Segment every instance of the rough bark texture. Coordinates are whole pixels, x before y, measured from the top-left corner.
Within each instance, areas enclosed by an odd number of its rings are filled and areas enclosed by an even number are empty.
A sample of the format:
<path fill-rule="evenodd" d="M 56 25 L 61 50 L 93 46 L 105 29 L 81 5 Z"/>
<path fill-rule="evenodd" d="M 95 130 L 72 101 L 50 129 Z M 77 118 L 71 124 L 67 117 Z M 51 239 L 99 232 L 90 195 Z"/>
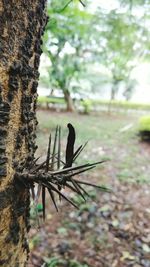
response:
<path fill-rule="evenodd" d="M 26 265 L 28 253 L 27 233 L 30 227 L 29 220 L 29 189 L 25 187 L 22 183 L 15 179 L 15 174 L 16 170 L 22 171 L 23 168 L 30 165 L 34 157 L 34 153 L 36 149 L 35 140 L 35 130 L 37 122 L 35 112 L 36 106 L 38 71 L 39 62 L 41 51 L 41 37 L 47 19 L 44 12 L 45 0 L 0 0 L 0 266 L 21 267 Z"/>

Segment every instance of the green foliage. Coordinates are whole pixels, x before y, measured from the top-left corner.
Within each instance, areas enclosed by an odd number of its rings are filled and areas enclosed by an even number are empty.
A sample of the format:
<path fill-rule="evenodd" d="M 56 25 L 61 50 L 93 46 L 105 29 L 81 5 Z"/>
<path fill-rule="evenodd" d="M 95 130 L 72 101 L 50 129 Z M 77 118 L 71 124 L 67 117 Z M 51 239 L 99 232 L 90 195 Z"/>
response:
<path fill-rule="evenodd" d="M 68 259 L 67 261 L 62 259 L 58 257 L 53 257 L 49 258 L 45 258 L 45 260 L 44 258 L 46 265 L 45 267 L 59 267 L 66 266 L 67 263 L 67 267 L 88 267 L 88 265 L 83 263 L 83 264 L 75 260 Z"/>
<path fill-rule="evenodd" d="M 63 227 L 61 227 L 57 229 L 58 234 L 65 236 L 67 235 L 67 229 Z"/>
<path fill-rule="evenodd" d="M 142 140 L 147 141 L 149 142 L 150 140 L 150 116 L 144 116 L 140 118 L 139 123 L 139 134 Z"/>
<path fill-rule="evenodd" d="M 99 25 L 94 24 L 95 30 L 93 33 L 93 37 L 97 42 L 98 49 L 96 51 L 96 55 L 99 59 L 99 62 L 109 70 L 110 74 L 109 81 L 112 84 L 111 95 L 110 94 L 111 99 L 115 99 L 115 96 L 118 91 L 120 86 L 120 82 L 124 81 L 124 96 L 128 99 L 130 98 L 134 90 L 135 84 L 132 78 L 131 74 L 133 69 L 137 64 L 141 60 L 143 60 L 144 55 L 148 53 L 147 43 L 148 43 L 149 30 L 147 29 L 146 24 L 149 20 L 144 14 L 143 16 L 135 15 L 135 9 L 132 14 L 131 10 L 127 10 L 126 8 L 122 9 L 122 4 L 119 8 L 108 11 L 99 8 L 96 15 L 96 21 L 99 21 Z M 146 5 L 145 8 L 146 11 Z"/>
<path fill-rule="evenodd" d="M 112 100 L 114 101 L 111 101 L 111 106 L 115 108 L 126 109 L 144 110 L 150 110 L 150 104 L 144 104 L 131 102 L 125 101 Z M 108 106 L 110 102 L 107 100 L 101 100 L 97 99 L 99 100 L 91 100 L 92 104 L 95 105 L 104 105 Z"/>
<path fill-rule="evenodd" d="M 51 97 L 41 96 L 39 97 L 38 98 L 38 103 L 41 104 L 45 104 L 46 102 L 46 104 L 50 103 L 59 104 L 64 104 L 64 98 L 56 97 Z"/>
<path fill-rule="evenodd" d="M 88 267 L 88 265 L 86 264 L 82 264 L 75 260 L 71 260 L 70 263 L 69 267 Z"/>
<path fill-rule="evenodd" d="M 37 246 L 41 243 L 41 238 L 40 234 L 36 234 L 30 241 L 29 245 L 30 249 L 32 249 Z"/>
<path fill-rule="evenodd" d="M 48 89 L 50 85 L 49 81 L 49 77 L 48 77 L 45 75 L 41 76 L 43 75 L 40 75 L 39 84 L 45 88 L 47 88 Z"/>
<path fill-rule="evenodd" d="M 133 181 L 134 179 L 134 177 L 132 177 L 132 174 L 130 170 L 128 169 L 124 169 L 120 171 L 117 176 L 119 179 L 119 180 L 124 181 Z"/>
<path fill-rule="evenodd" d="M 61 90 L 65 93 L 65 91 L 69 92 L 74 90 L 74 83 L 77 83 L 80 77 L 81 73 L 85 68 L 85 59 L 83 59 L 83 49 L 86 49 L 89 40 L 89 27 L 92 16 L 85 10 L 81 10 L 79 5 L 79 1 L 73 1 L 68 5 L 66 7 L 66 1 L 62 1 L 60 4 L 60 1 L 53 0 L 49 1 L 48 8 L 48 14 L 50 19 L 47 25 L 45 34 L 43 38 L 43 50 L 47 55 L 51 63 L 51 67 L 48 71 L 49 75 L 50 85 L 53 89 L 57 88 Z M 66 8 L 60 8 L 64 6 Z"/>
<path fill-rule="evenodd" d="M 82 101 L 81 100 L 82 107 L 83 105 L 84 111 L 83 109 L 84 114 L 89 114 L 91 110 L 92 106 L 92 101 L 90 99 L 86 99 Z"/>
<path fill-rule="evenodd" d="M 149 131 L 150 133 L 150 116 L 146 115 L 148 116 L 142 116 L 139 121 L 139 131 Z"/>
<path fill-rule="evenodd" d="M 103 16 L 105 25 L 104 30 L 101 30 L 100 36 L 103 41 L 106 45 L 100 53 L 100 55 L 102 62 L 109 70 L 111 74 L 112 90 L 111 98 L 114 99 L 115 95 L 118 90 L 119 83 L 122 81 L 128 80 L 131 71 L 134 65 L 133 65 L 132 61 L 135 54 L 134 49 L 134 45 L 136 37 L 136 32 L 135 25 L 131 24 L 126 18 L 128 14 L 119 14 L 118 11 L 111 11 L 109 15 Z"/>
<path fill-rule="evenodd" d="M 120 0 L 120 6 L 112 10 L 106 10 L 100 7 L 94 15 L 88 7 L 88 3 L 86 3 L 87 8 L 83 8 L 79 0 L 68 1 L 50 0 L 48 3 L 48 14 L 50 18 L 43 38 L 43 51 L 48 57 L 51 63 L 51 67 L 47 70 L 49 79 L 46 76 L 41 78 L 41 83 L 48 87 L 48 82 L 53 90 L 57 88 L 63 91 L 72 92 L 85 90 L 87 77 L 88 76 L 90 90 L 100 90 L 100 80 L 95 77 L 92 81 L 93 74 L 88 72 L 88 68 L 94 63 L 104 66 L 109 72 L 107 75 L 107 83 L 112 83 L 111 92 L 111 98 L 114 99 L 122 81 L 124 88 L 123 94 L 126 100 L 129 100 L 133 93 L 136 83 L 131 74 L 133 69 L 140 60 L 147 59 L 150 51 L 148 39 L 149 37 L 149 26 L 148 28 L 149 14 L 147 11 L 149 6 L 149 2 L 144 0 L 124 1 Z M 86 113 L 89 113 L 90 108 L 86 101 L 83 105 Z M 136 9 L 140 6 L 142 15 L 135 15 Z M 99 77 L 97 72 L 95 76 Z"/>
<path fill-rule="evenodd" d="M 64 262 L 65 261 L 57 257 L 52 257 L 50 258 L 46 258 L 44 259 L 46 264 L 46 267 L 54 267 L 63 266 L 59 264 L 63 264 Z"/>
<path fill-rule="evenodd" d="M 131 98 L 137 84 L 137 81 L 136 80 L 131 78 L 129 79 L 128 80 L 128 76 L 127 79 L 125 81 L 125 88 L 123 94 L 125 98 L 127 101 L 131 99 L 129 98 Z"/>

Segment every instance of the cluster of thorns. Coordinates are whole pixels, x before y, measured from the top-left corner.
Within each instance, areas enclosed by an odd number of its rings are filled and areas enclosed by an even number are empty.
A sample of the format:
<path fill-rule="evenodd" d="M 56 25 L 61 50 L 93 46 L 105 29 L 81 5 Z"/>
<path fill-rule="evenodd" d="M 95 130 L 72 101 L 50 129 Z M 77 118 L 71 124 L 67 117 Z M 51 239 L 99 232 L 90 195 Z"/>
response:
<path fill-rule="evenodd" d="M 90 186 L 98 188 L 103 191 L 110 191 L 106 187 L 100 186 L 87 182 L 76 179 L 75 177 L 80 174 L 93 168 L 98 164 L 104 163 L 104 160 L 99 162 L 91 163 L 87 163 L 82 165 L 76 166 L 72 166 L 73 164 L 85 147 L 87 143 L 78 147 L 78 148 L 74 153 L 74 148 L 75 140 L 76 136 L 74 127 L 69 122 L 68 127 L 69 131 L 67 141 L 65 157 L 65 163 L 61 158 L 61 129 L 59 125 L 56 128 L 53 145 L 51 135 L 50 133 L 46 159 L 41 164 L 37 164 L 38 158 L 34 161 L 34 165 L 31 170 L 27 174 L 23 173 L 21 177 L 27 179 L 31 184 L 31 188 L 33 199 L 37 204 L 40 194 L 42 199 L 43 213 L 43 219 L 45 219 L 45 212 L 46 192 L 46 188 L 56 209 L 58 212 L 58 208 L 55 199 L 55 194 L 59 195 L 59 199 L 63 198 L 75 207 L 78 208 L 78 206 L 62 192 L 62 188 L 67 187 L 80 196 L 81 196 L 84 201 L 86 200 L 85 196 L 89 196 L 88 192 L 85 190 L 84 185 Z M 35 190 L 34 183 L 38 184 L 37 192 L 35 195 Z"/>

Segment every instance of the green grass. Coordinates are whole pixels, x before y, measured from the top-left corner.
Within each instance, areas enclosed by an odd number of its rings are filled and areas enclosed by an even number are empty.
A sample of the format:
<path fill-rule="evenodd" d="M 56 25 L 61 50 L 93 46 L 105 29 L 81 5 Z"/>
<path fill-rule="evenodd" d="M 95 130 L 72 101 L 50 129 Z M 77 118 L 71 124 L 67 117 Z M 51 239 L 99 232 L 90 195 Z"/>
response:
<path fill-rule="evenodd" d="M 118 108 L 128 109 L 143 110 L 150 110 L 150 104 L 134 103 L 135 102 L 125 101 L 112 100 L 111 103 L 111 107 Z M 106 106 L 110 105 L 110 101 L 106 100 L 92 100 L 92 104 L 101 105 L 106 105 Z"/>
<path fill-rule="evenodd" d="M 88 267 L 88 265 L 83 263 L 83 264 L 75 260 L 68 259 L 67 261 L 60 258 L 56 256 L 57 257 L 45 258 L 46 267 L 59 267 L 63 266 L 72 267 Z"/>
<path fill-rule="evenodd" d="M 39 104 L 50 103 L 60 104 L 64 104 L 65 102 L 64 98 L 52 97 L 51 97 L 42 96 L 38 97 L 38 102 Z"/>
<path fill-rule="evenodd" d="M 149 131 L 150 133 L 150 116 L 142 116 L 139 120 L 139 131 Z"/>
<path fill-rule="evenodd" d="M 80 102 L 81 106 L 83 106 L 85 113 L 89 113 L 93 107 L 98 107 L 103 106 L 105 105 L 107 109 L 111 103 L 111 108 L 123 109 L 127 110 L 131 109 L 136 110 L 146 110 L 150 111 L 150 104 L 134 103 L 135 102 L 126 101 L 122 101 L 114 100 L 110 102 L 109 100 L 93 100 L 87 99 L 85 100 Z M 39 96 L 38 99 L 38 103 L 39 105 L 46 104 L 51 104 L 49 103 L 56 104 L 65 104 L 65 101 L 63 97 L 53 97 Z"/>
<path fill-rule="evenodd" d="M 76 147 L 88 141 L 88 143 L 85 149 L 80 156 L 80 163 L 98 161 L 103 159 L 107 159 L 109 161 L 97 167 L 99 175 L 100 183 L 103 178 L 109 179 L 109 177 L 123 181 L 136 182 L 149 182 L 150 180 L 149 153 L 143 149 L 141 153 L 142 145 L 139 141 L 138 132 L 138 122 L 139 118 L 138 115 L 131 115 L 115 114 L 109 115 L 106 113 L 102 113 L 95 115 L 80 115 L 76 113 L 73 114 L 69 113 L 59 113 L 47 111 L 38 111 L 38 118 L 39 122 L 38 131 L 38 136 L 39 151 L 36 155 L 43 155 L 45 154 L 48 141 L 49 132 L 51 131 L 54 137 L 54 131 L 57 124 L 62 127 L 62 150 L 65 151 L 66 141 L 68 132 L 67 125 L 68 122 L 72 123 L 76 130 Z M 128 130 L 123 130 L 127 125 L 131 125 Z"/>
<path fill-rule="evenodd" d="M 142 141 L 149 142 L 150 144 L 150 115 L 147 115 L 140 117 L 139 122 L 139 128 L 138 126 L 139 135 Z"/>

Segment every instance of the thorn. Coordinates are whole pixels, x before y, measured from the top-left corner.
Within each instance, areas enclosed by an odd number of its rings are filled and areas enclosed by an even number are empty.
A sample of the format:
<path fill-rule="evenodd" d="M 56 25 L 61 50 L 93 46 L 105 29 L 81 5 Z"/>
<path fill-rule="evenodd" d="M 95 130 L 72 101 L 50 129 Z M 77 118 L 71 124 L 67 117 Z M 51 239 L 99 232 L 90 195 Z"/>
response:
<path fill-rule="evenodd" d="M 85 202 L 86 200 L 84 196 L 80 190 L 80 189 L 77 183 L 71 178 L 70 179 L 70 180 L 76 189 L 78 193 L 83 199 Z"/>
<path fill-rule="evenodd" d="M 77 152 L 73 159 L 74 162 L 84 149 L 88 143 L 88 141 L 82 146 L 81 147 L 81 148 L 78 152 L 78 154 Z"/>
<path fill-rule="evenodd" d="M 29 187 L 31 188 L 31 190 L 33 201 L 35 200 L 35 195 L 34 186 Z"/>
<path fill-rule="evenodd" d="M 67 177 L 65 178 L 72 177 L 79 174 L 92 169 L 96 166 L 92 166 L 81 170 L 80 171 L 69 174 L 68 174 L 64 177 Z"/>
<path fill-rule="evenodd" d="M 75 152 L 73 155 L 71 160 L 69 160 L 73 163 L 80 153 L 81 148 L 82 150 L 82 144 Z M 66 168 L 65 166 L 64 168 Z M 79 153 L 79 154 L 78 155 L 78 153 Z"/>
<path fill-rule="evenodd" d="M 77 150 L 75 152 L 73 156 L 73 161 L 74 159 L 81 149 L 82 148 L 82 144 L 81 146 L 79 146 Z"/>
<path fill-rule="evenodd" d="M 42 185 L 41 187 L 41 183 L 39 183 L 38 186 L 37 193 L 35 199 L 35 200 L 36 205 L 40 196 Z"/>
<path fill-rule="evenodd" d="M 50 173 L 53 175 L 60 174 L 64 174 L 70 172 L 68 171 L 72 171 L 80 169 L 87 167 L 93 166 L 96 164 L 90 164 L 88 163 L 86 164 L 74 167 L 70 167 L 56 171 Z"/>
<path fill-rule="evenodd" d="M 43 220 L 45 220 L 45 186 L 42 186 L 42 198 L 43 212 Z"/>
<path fill-rule="evenodd" d="M 51 133 L 49 136 L 49 140 L 47 153 L 46 166 L 46 170 L 48 173 L 49 167 L 50 156 L 51 148 Z"/>
<path fill-rule="evenodd" d="M 82 193 L 85 193 L 89 198 L 90 196 L 86 190 L 78 183 L 79 188 L 84 192 Z"/>
<path fill-rule="evenodd" d="M 61 128 L 59 125 L 58 130 L 58 155 L 57 168 L 59 169 L 60 168 L 61 154 Z"/>
<path fill-rule="evenodd" d="M 60 160 L 61 152 L 61 129 L 59 125 L 58 130 L 58 156 L 57 165 L 57 169 L 60 169 L 60 165 L 61 159 Z M 58 190 L 60 191 L 61 190 L 61 186 L 59 184 L 58 186 Z M 61 197 L 59 194 L 59 199 L 61 202 Z"/>
<path fill-rule="evenodd" d="M 39 159 L 41 157 L 36 158 L 33 162 L 33 166 L 32 164 L 33 167 Z"/>
<path fill-rule="evenodd" d="M 54 194 L 50 188 L 47 188 L 49 193 L 54 205 L 57 212 L 58 212 L 58 208 L 55 201 Z"/>
<path fill-rule="evenodd" d="M 74 192 L 78 194 L 79 194 L 79 193 L 73 186 L 66 182 L 65 186 L 69 188 Z"/>
<path fill-rule="evenodd" d="M 56 147 L 57 139 L 58 125 L 56 128 L 54 140 L 53 149 L 52 156 L 51 169 L 54 170 L 54 165 L 55 153 Z"/>
<path fill-rule="evenodd" d="M 37 165 L 35 169 L 32 169 L 30 173 L 32 174 L 33 173 L 39 170 L 45 165 L 46 161 L 43 161 L 41 164 Z"/>
<path fill-rule="evenodd" d="M 65 164 L 65 162 L 60 159 L 60 164 L 61 162 L 64 166 Z M 58 157 L 56 156 L 55 157 L 58 161 Z"/>
<path fill-rule="evenodd" d="M 66 163 L 64 167 L 64 168 L 71 167 L 72 165 L 73 156 L 74 152 L 74 147 L 76 135 L 75 134 L 75 130 L 72 124 L 70 123 L 69 122 L 67 126 L 69 130 L 67 141 L 66 150 Z"/>
<path fill-rule="evenodd" d="M 102 191 L 111 192 L 111 189 L 107 188 L 103 186 L 100 186 L 86 182 L 77 180 L 75 180 L 77 184 L 82 184 L 94 187 L 102 190 Z"/>
<path fill-rule="evenodd" d="M 48 188 L 49 188 L 54 191 L 60 195 L 61 195 L 62 199 L 63 198 L 76 208 L 78 209 L 78 206 L 68 198 L 62 193 L 54 186 L 50 183 L 46 184 L 44 182 L 44 185 Z"/>

